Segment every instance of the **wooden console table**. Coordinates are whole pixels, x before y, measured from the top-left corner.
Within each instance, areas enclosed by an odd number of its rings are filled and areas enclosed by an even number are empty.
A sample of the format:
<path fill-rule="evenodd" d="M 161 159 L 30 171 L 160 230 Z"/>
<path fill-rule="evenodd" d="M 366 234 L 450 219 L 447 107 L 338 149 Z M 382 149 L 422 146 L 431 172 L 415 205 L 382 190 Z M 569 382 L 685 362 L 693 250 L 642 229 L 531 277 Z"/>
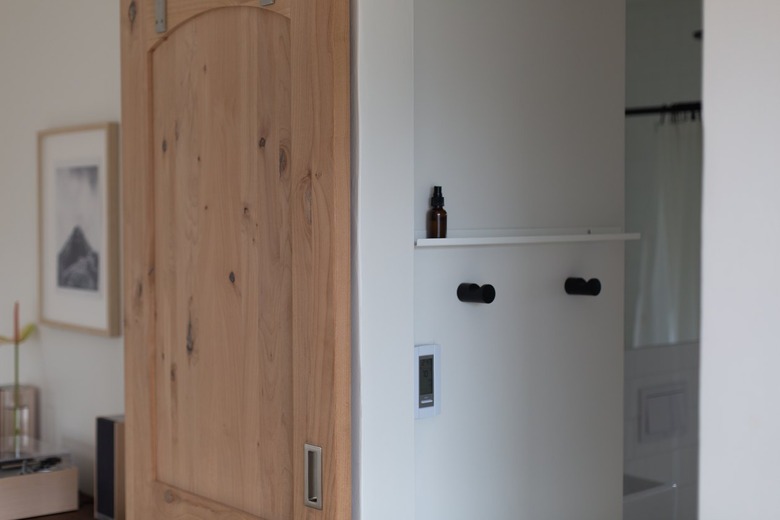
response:
<path fill-rule="evenodd" d="M 86 495 L 80 494 L 79 499 L 80 507 L 78 511 L 40 517 L 34 520 L 44 520 L 48 519 L 53 520 L 77 520 L 94 519 L 94 506 L 92 497 Z"/>

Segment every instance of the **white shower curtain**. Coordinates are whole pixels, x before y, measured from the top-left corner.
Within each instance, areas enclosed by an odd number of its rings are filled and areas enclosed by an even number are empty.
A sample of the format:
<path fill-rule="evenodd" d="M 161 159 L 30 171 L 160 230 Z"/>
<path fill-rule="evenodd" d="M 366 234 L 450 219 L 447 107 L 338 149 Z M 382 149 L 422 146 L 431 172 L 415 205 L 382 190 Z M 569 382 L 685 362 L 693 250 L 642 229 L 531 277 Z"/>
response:
<path fill-rule="evenodd" d="M 698 339 L 699 325 L 700 261 L 702 173 L 702 127 L 698 120 L 657 122 L 654 131 L 655 148 L 652 178 L 646 187 L 650 209 L 640 226 L 641 237 L 638 270 L 627 270 L 637 275 L 633 314 L 633 333 L 630 339 L 632 347 L 681 343 Z"/>

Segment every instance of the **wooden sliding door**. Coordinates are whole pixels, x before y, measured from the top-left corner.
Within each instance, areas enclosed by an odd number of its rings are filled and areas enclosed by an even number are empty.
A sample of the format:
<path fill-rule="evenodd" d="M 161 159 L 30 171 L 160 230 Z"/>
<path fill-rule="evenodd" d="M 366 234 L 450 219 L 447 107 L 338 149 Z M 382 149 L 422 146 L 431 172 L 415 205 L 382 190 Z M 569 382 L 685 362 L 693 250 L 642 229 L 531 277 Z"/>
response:
<path fill-rule="evenodd" d="M 123 169 L 128 519 L 134 520 L 186 519 L 349 519 L 351 503 L 350 420 L 349 17 L 347 0 L 166 0 L 122 0 Z"/>

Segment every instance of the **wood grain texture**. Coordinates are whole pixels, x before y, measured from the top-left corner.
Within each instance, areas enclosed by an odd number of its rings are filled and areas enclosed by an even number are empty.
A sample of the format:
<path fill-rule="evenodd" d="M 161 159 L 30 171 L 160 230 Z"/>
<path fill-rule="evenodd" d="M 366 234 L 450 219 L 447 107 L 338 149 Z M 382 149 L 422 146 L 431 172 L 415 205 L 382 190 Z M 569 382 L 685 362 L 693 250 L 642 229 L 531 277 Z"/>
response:
<path fill-rule="evenodd" d="M 180 26 L 153 53 L 153 96 L 157 291 L 157 457 L 159 480 L 189 492 L 267 519 L 289 518 L 292 511 L 292 257 L 290 230 L 290 112 L 289 19 L 254 8 L 215 9 Z"/>
<path fill-rule="evenodd" d="M 123 213 L 125 325 L 126 505 L 127 519 L 152 519 L 153 490 L 151 485 L 156 479 L 156 444 L 153 435 L 155 410 L 155 334 L 154 189 L 154 175 L 149 134 L 151 113 L 150 92 L 150 70 L 147 58 L 146 34 L 152 29 L 142 22 L 153 10 L 153 3 L 148 1 L 122 0 L 120 27 L 121 34 L 122 114 Z"/>
<path fill-rule="evenodd" d="M 121 243 L 120 220 L 119 138 L 119 124 L 110 123 L 106 126 L 107 138 L 107 148 L 106 152 L 107 168 L 107 196 L 110 203 L 110 208 L 108 212 L 108 235 L 107 251 L 109 256 L 108 269 L 108 292 L 109 296 L 107 310 L 108 314 L 106 335 L 112 337 L 121 335 L 121 282 L 120 265 Z"/>
<path fill-rule="evenodd" d="M 291 14 L 295 36 L 292 43 L 293 67 L 293 171 L 294 201 L 293 237 L 295 254 L 293 270 L 294 294 L 302 296 L 294 299 L 294 330 L 295 409 L 309 412 L 304 416 L 296 416 L 294 443 L 296 449 L 306 443 L 323 447 L 323 507 L 324 519 L 351 518 L 350 397 L 350 277 L 349 126 L 349 25 L 349 3 L 345 0 L 330 0 L 321 2 L 293 2 Z M 295 519 L 318 519 L 321 514 L 296 502 Z M 303 467 L 303 448 L 295 450 L 295 467 Z M 295 489 L 303 489 L 303 474 L 296 473 Z"/>
<path fill-rule="evenodd" d="M 161 36 L 154 32 L 152 0 L 123 0 L 122 38 L 126 320 L 127 482 L 128 518 L 347 519 L 351 517 L 350 392 L 349 12 L 346 0 L 314 2 L 279 0 L 271 10 L 248 6 L 249 2 L 174 0 L 168 2 L 169 30 Z M 324 513 L 303 507 L 303 444 L 307 442 L 324 448 Z"/>

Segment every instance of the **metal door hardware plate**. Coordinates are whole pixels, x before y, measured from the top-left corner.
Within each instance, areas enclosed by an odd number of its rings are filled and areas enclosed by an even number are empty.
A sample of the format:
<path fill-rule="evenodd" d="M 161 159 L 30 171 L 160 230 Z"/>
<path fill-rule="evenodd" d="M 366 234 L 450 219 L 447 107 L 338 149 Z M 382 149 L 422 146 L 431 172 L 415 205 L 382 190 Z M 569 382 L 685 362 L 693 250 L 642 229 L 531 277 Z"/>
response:
<path fill-rule="evenodd" d="M 157 33 L 164 33 L 167 29 L 167 0 L 155 0 L 155 28 Z"/>
<path fill-rule="evenodd" d="M 275 0 L 260 0 L 260 5 L 262 6 L 266 6 L 273 5 L 275 2 Z"/>
<path fill-rule="evenodd" d="M 304 471 L 304 505 L 311 508 L 323 510 L 322 483 L 322 447 L 305 444 L 304 462 L 305 466 Z"/>

